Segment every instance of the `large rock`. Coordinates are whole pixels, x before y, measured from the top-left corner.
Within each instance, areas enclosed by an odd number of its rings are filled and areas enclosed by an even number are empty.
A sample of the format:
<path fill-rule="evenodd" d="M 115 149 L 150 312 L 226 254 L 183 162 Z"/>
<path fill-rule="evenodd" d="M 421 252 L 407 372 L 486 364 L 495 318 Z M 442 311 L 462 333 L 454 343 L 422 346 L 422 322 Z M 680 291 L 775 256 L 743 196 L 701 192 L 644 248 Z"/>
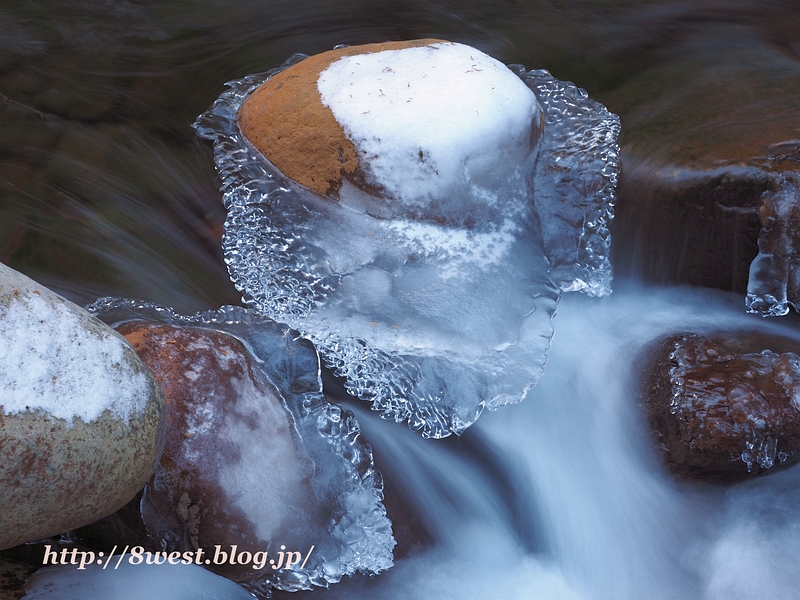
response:
<path fill-rule="evenodd" d="M 248 97 L 239 111 L 239 121 L 243 134 L 271 162 L 286 175 L 307 187 L 322 194 L 335 194 L 341 185 L 342 176 L 353 176 L 359 169 L 354 145 L 347 137 L 328 106 L 323 105 L 317 85 L 320 73 L 336 60 L 345 56 L 428 45 L 439 40 L 424 39 L 407 42 L 392 42 L 342 48 L 312 56 L 270 78 Z"/>
<path fill-rule="evenodd" d="M 800 458 L 800 357 L 791 352 L 778 353 L 770 350 L 753 351 L 752 345 L 742 344 L 741 335 L 715 341 L 695 334 L 678 334 L 661 341 L 650 355 L 644 381 L 645 405 L 653 435 L 671 472 L 678 478 L 726 482 L 740 480 L 796 463 Z M 766 341 L 774 347 L 775 339 Z"/>
<path fill-rule="evenodd" d="M 467 181 L 482 185 L 505 174 L 503 170 L 524 163 L 538 143 L 543 124 L 541 110 L 532 91 L 504 65 L 472 47 L 437 40 L 426 39 L 342 48 L 312 56 L 272 76 L 246 99 L 237 113 L 242 134 L 284 174 L 316 192 L 336 198 L 355 196 L 357 203 L 364 204 L 363 191 L 374 197 L 414 204 L 445 198 Z"/>
<path fill-rule="evenodd" d="M 15 271 L 0 264 L 0 405 L 0 535 L 0 550 L 85 525 L 116 511 L 132 498 L 153 473 L 163 445 L 165 405 L 159 386 L 124 339 L 85 311 Z"/>
<path fill-rule="evenodd" d="M 147 550 L 190 552 L 196 563 L 236 581 L 255 592 L 268 595 L 273 588 L 290 591 L 328 585 L 357 571 L 377 573 L 391 566 L 391 550 L 395 544 L 383 506 L 380 476 L 373 471 L 372 453 L 352 415 L 326 402 L 321 392 L 318 357 L 313 347 L 283 326 L 232 307 L 190 318 L 182 318 L 168 310 L 136 307 L 125 300 L 97 308 L 99 317 L 115 322 L 159 380 L 167 399 L 167 430 L 164 451 L 155 474 L 143 491 L 141 509 L 148 536 Z M 109 522 L 100 537 L 116 536 L 120 528 Z"/>
<path fill-rule="evenodd" d="M 712 22 L 692 30 L 670 45 L 668 53 L 600 99 L 621 117 L 623 134 L 621 140 L 624 169 L 619 188 L 619 198 L 613 230 L 615 241 L 612 260 L 618 275 L 628 274 L 658 283 L 686 283 L 746 293 L 751 263 L 755 257 L 762 222 L 759 218 L 765 192 L 776 192 L 776 182 L 783 174 L 797 170 L 800 165 L 793 158 L 800 108 L 795 100 L 800 90 L 800 60 L 783 50 L 789 43 L 776 44 L 768 38 L 762 28 Z"/>

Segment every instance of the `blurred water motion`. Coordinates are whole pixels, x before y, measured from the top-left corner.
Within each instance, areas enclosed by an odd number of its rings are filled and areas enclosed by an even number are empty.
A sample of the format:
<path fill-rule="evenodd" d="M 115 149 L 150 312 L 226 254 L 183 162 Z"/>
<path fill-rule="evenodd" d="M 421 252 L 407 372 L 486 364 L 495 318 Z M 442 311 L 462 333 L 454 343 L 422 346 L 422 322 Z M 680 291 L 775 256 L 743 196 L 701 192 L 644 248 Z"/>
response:
<path fill-rule="evenodd" d="M 392 423 L 369 424 L 377 458 L 425 526 L 396 569 L 375 580 L 340 584 L 339 597 L 576 598 L 788 598 L 797 590 L 797 468 L 725 491 L 676 486 L 662 475 L 648 453 L 631 394 L 631 332 L 654 311 L 676 307 L 676 321 L 714 324 L 742 312 L 748 265 L 755 256 L 759 201 L 766 171 L 797 168 L 789 161 L 773 161 L 769 145 L 800 139 L 800 5 L 775 0 L 639 1 L 429 2 L 344 0 L 311 2 L 148 0 L 8 0 L 0 10 L 0 260 L 82 304 L 104 295 L 136 297 L 187 312 L 239 302 L 221 259 L 220 238 L 224 214 L 210 146 L 196 137 L 189 124 L 221 94 L 224 82 L 277 66 L 295 52 L 314 54 L 338 45 L 435 36 L 472 45 L 505 62 L 550 70 L 556 78 L 573 81 L 622 118 L 623 170 L 612 245 L 617 286 L 624 279 L 695 284 L 736 291 L 738 295 L 719 301 L 620 289 L 598 310 L 585 299 L 572 299 L 560 308 L 553 356 L 540 391 L 510 413 L 489 415 L 468 441 L 436 442 L 413 438 L 413 462 L 392 451 L 404 446 L 385 431 Z M 430 472 L 414 480 L 407 465 L 426 458 Z M 610 354 L 582 363 L 593 342 Z M 761 326 L 797 329 L 794 320 Z"/>

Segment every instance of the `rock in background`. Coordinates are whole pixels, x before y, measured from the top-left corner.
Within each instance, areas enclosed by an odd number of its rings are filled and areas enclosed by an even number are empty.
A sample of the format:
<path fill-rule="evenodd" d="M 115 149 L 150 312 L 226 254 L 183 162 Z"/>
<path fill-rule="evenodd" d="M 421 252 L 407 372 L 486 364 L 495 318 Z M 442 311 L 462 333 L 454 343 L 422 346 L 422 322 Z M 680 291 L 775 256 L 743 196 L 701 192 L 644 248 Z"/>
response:
<path fill-rule="evenodd" d="M 123 338 L 80 308 L 4 265 L 0 265 L 0 387 L 0 507 L 0 550 L 86 525 L 115 511 L 131 499 L 152 474 L 163 446 L 165 404 L 159 386 Z"/>

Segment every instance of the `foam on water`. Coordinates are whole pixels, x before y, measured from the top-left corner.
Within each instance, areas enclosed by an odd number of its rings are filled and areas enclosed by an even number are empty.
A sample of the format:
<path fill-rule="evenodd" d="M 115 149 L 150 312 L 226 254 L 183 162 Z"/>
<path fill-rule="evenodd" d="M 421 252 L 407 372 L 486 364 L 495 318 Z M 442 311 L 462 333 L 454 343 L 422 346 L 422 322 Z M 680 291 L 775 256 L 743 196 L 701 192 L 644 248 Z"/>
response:
<path fill-rule="evenodd" d="M 497 598 L 609 600 L 698 600 L 794 598 L 797 590 L 800 519 L 795 506 L 800 492 L 800 469 L 796 467 L 730 487 L 677 484 L 657 461 L 638 393 L 639 355 L 654 339 L 683 330 L 703 334 L 717 330 L 758 329 L 800 340 L 798 329 L 744 314 L 739 296 L 684 289 L 626 289 L 598 302 L 574 295 L 566 297 L 558 309 L 558 342 L 551 352 L 548 369 L 527 402 L 485 415 L 469 432 L 497 451 L 499 464 L 511 474 L 505 489 L 518 490 L 520 504 L 514 509 L 475 461 L 453 462 L 432 442 L 420 441 L 413 451 L 398 443 L 395 435 L 361 419 L 379 457 L 392 466 L 425 521 L 436 523 L 437 545 L 432 549 L 398 561 L 394 569 L 372 582 L 361 581 L 330 591 L 331 598 L 365 598 L 455 600 L 466 598 Z M 521 513 L 535 516 L 534 548 L 513 515 Z M 472 510 L 460 510 L 464 502 L 472 502 Z"/>

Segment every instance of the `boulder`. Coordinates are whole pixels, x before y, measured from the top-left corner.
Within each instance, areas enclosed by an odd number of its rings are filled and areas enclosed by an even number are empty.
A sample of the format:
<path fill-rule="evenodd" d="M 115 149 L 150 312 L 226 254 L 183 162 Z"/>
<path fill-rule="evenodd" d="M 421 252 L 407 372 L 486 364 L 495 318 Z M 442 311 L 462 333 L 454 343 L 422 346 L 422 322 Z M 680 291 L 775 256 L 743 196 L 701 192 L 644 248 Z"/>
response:
<path fill-rule="evenodd" d="M 88 524 L 115 511 L 127 503 L 153 474 L 163 445 L 165 411 L 164 398 L 157 383 L 123 337 L 80 308 L 10 268 L 0 264 L 0 396 L 0 538 L 0 550 Z"/>
<path fill-rule="evenodd" d="M 713 482 L 730 482 L 744 479 L 791 465 L 800 460 L 800 357 L 791 352 L 755 351 L 745 335 L 719 336 L 712 339 L 691 333 L 672 335 L 649 350 L 644 382 L 644 402 L 652 434 L 669 469 L 677 478 Z M 785 350 L 786 341 L 772 340 L 778 350 Z M 764 338 L 754 338 L 750 341 L 763 344 Z"/>
<path fill-rule="evenodd" d="M 656 283 L 684 283 L 746 293 L 751 263 L 758 253 L 758 239 L 763 225 L 759 215 L 767 193 L 778 192 L 781 177 L 797 170 L 797 124 L 800 112 L 795 99 L 800 91 L 800 62 L 791 57 L 760 28 L 717 23 L 694 30 L 670 45 L 668 53 L 599 99 L 621 117 L 623 134 L 620 141 L 625 168 L 620 180 L 619 198 L 612 232 L 615 240 L 612 259 L 617 275 L 630 275 Z"/>
<path fill-rule="evenodd" d="M 445 197 L 466 180 L 485 185 L 492 178 L 505 176 L 504 169 L 523 163 L 536 146 L 544 123 L 534 93 L 504 65 L 473 48 L 439 40 L 425 39 L 341 48 L 309 57 L 271 77 L 247 97 L 238 112 L 239 127 L 247 140 L 284 174 L 310 189 L 335 199 L 356 196 L 348 201 L 364 203 L 363 192 L 393 202 L 419 203 Z"/>
<path fill-rule="evenodd" d="M 307 533 L 308 505 L 314 495 L 309 482 L 312 470 L 291 416 L 275 386 L 253 365 L 253 357 L 239 340 L 222 332 L 155 323 L 129 322 L 118 327 L 155 375 L 164 390 L 167 402 L 166 442 L 159 466 L 145 490 L 141 515 L 156 546 L 187 551 L 202 549 L 211 552 L 218 546 L 230 554 L 231 546 L 252 556 L 265 550 L 275 557 L 281 544 L 296 550 L 287 531 Z M 217 562 L 211 553 L 199 562 L 223 576 L 246 583 L 272 572 L 269 564 L 256 570 L 251 563 Z M 305 551 L 317 540 L 303 541 Z"/>

